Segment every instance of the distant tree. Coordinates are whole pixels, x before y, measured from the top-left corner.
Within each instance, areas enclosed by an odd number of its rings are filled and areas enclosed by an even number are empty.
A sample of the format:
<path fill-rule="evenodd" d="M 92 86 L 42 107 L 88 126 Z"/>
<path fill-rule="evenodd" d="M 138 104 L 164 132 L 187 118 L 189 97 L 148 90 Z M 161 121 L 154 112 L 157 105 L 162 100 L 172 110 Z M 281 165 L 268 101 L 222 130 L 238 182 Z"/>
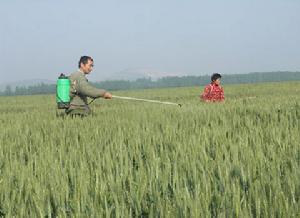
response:
<path fill-rule="evenodd" d="M 12 90 L 11 86 L 7 85 L 5 88 L 4 93 L 4 95 L 9 96 L 14 94 Z"/>

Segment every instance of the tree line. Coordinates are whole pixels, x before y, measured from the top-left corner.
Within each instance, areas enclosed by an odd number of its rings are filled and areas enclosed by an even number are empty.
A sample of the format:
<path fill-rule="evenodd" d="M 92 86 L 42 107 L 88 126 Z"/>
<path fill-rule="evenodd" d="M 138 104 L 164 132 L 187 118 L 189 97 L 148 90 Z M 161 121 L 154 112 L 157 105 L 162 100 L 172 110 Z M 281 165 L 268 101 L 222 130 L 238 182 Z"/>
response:
<path fill-rule="evenodd" d="M 210 75 L 205 75 L 203 76 L 197 76 L 165 77 L 157 80 L 153 80 L 150 78 L 146 78 L 136 79 L 135 81 L 123 80 L 104 81 L 100 82 L 93 83 L 96 87 L 112 91 L 123 90 L 139 89 L 160 88 L 174 87 L 197 86 L 203 86 L 210 82 Z M 256 73 L 223 75 L 222 80 L 222 84 L 238 84 L 251 83 L 272 82 L 289 81 L 293 81 L 300 80 L 300 72 L 287 72 L 282 71 L 278 72 L 272 72 Z M 44 94 L 54 94 L 56 91 L 56 84 L 45 84 L 41 83 L 36 85 L 28 86 L 17 86 L 14 90 L 11 86 L 6 86 L 5 90 L 0 93 L 1 96 L 27 95 Z"/>

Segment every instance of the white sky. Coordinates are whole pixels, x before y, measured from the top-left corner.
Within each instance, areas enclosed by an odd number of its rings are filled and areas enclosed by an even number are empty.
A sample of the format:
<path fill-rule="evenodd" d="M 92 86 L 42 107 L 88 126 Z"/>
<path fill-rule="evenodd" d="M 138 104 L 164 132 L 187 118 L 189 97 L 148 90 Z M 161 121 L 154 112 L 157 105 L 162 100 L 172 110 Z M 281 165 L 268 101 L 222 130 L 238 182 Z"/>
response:
<path fill-rule="evenodd" d="M 76 70 L 79 57 L 83 55 L 93 56 L 95 63 L 95 70 L 91 76 L 92 80 L 100 80 L 125 69 L 132 68 L 153 69 L 157 71 L 178 73 L 184 75 L 193 75 L 210 74 L 214 72 L 227 73 L 244 73 L 256 71 L 276 71 L 281 70 L 300 71 L 300 0 L 294 0 L 183 0 L 153 0 L 143 1 L 139 0 L 113 1 L 90 0 L 86 1 L 70 0 L 54 0 L 50 1 L 40 0 L 1 0 L 0 7 L 0 49 L 1 83 L 21 80 L 40 79 L 56 80 L 57 75 L 62 72 L 68 73 Z"/>

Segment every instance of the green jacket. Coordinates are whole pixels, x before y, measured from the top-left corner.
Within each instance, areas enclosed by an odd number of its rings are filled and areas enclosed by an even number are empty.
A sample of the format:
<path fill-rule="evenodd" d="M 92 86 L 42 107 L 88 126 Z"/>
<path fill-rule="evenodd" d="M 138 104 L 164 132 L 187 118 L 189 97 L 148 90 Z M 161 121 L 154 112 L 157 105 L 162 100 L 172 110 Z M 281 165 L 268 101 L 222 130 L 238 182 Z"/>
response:
<path fill-rule="evenodd" d="M 75 109 L 84 110 L 84 111 L 89 110 L 88 105 L 88 97 L 93 98 L 103 97 L 106 91 L 102 89 L 99 89 L 94 87 L 90 84 L 85 76 L 85 74 L 78 70 L 70 75 L 69 78 L 71 83 L 70 94 L 71 99 L 70 103 L 70 107 L 67 111 L 67 113 L 70 112 Z"/>

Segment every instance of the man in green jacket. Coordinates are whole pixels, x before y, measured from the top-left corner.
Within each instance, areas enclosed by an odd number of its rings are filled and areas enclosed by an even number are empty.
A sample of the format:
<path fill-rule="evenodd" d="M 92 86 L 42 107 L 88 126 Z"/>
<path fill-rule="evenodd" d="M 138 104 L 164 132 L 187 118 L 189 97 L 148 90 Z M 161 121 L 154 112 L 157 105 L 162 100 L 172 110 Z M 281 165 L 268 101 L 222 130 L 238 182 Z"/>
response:
<path fill-rule="evenodd" d="M 105 90 L 96 88 L 91 85 L 87 80 L 86 75 L 90 73 L 93 69 L 93 64 L 94 62 L 92 58 L 88 56 L 82 56 L 79 61 L 79 69 L 75 72 L 70 75 L 69 78 L 71 82 L 70 95 L 71 99 L 70 103 L 70 107 L 65 111 L 69 115 L 78 115 L 85 116 L 91 114 L 91 111 L 88 105 L 88 97 L 93 99 L 97 98 L 102 97 L 106 99 L 111 99 L 112 97 L 111 93 L 110 93 Z"/>

